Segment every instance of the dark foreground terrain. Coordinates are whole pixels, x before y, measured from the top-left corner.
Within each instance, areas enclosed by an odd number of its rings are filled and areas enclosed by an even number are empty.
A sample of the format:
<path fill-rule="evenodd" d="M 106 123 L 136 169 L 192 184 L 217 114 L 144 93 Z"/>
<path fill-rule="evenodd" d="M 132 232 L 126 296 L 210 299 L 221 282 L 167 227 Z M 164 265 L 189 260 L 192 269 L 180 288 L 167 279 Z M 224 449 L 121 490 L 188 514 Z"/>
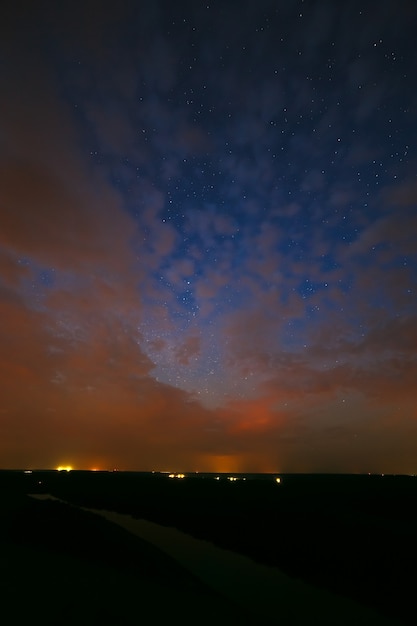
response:
<path fill-rule="evenodd" d="M 283 476 L 280 485 L 270 476 L 246 476 L 246 480 L 229 481 L 225 476 L 193 475 L 180 479 L 170 479 L 167 475 L 115 472 L 30 472 L 0 472 L 0 487 L 2 492 L 0 532 L 3 624 L 22 624 L 41 615 L 43 624 L 161 624 L 180 620 L 184 624 L 236 624 L 415 623 L 414 603 L 417 575 L 414 565 L 417 561 L 416 515 L 417 478 L 401 476 Z M 284 603 L 277 588 L 276 610 L 267 619 L 255 610 L 218 592 L 156 547 L 97 515 L 81 510 L 78 506 L 119 512 L 180 529 L 189 534 L 249 557 L 259 563 L 278 568 L 286 574 L 307 584 L 309 589 L 330 592 L 321 602 L 332 602 L 333 619 L 324 619 L 329 607 L 315 608 L 316 615 L 302 612 L 303 599 L 294 587 L 294 597 Z M 38 501 L 25 494 L 51 494 L 78 507 L 50 500 Z"/>

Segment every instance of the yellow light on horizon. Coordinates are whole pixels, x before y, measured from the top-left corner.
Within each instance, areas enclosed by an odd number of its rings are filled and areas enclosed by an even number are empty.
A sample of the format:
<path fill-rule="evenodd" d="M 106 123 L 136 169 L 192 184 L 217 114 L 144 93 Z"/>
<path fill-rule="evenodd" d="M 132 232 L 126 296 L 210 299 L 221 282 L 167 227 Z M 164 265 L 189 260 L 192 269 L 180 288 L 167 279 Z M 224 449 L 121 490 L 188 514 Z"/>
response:
<path fill-rule="evenodd" d="M 278 478 L 275 478 L 276 483 L 280 484 L 281 482 L 281 478 L 277 477 Z"/>
<path fill-rule="evenodd" d="M 68 472 L 72 470 L 73 469 L 72 466 L 58 466 L 57 469 L 58 472 L 64 471 Z"/>

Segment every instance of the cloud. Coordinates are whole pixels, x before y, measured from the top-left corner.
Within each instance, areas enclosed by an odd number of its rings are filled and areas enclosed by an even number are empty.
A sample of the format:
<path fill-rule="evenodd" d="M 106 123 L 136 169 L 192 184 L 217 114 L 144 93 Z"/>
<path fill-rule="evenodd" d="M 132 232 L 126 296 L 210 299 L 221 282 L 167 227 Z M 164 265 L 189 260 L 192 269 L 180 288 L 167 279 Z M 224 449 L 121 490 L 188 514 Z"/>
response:
<path fill-rule="evenodd" d="M 52 71 L 43 61 L 40 53 L 33 52 L 31 67 L 24 64 L 24 56 L 17 54 L 13 48 L 7 51 L 13 58 L 13 62 L 6 66 L 10 71 L 8 82 L 8 97 L 3 104 L 2 117 L 4 132 L 3 148 L 0 152 L 0 199 L 3 217 L 0 238 L 0 246 L 22 257 L 32 257 L 40 264 L 79 271 L 83 266 L 107 262 L 109 246 L 116 251 L 112 258 L 116 271 L 123 271 L 130 262 L 127 243 L 135 235 L 136 225 L 121 208 L 120 196 L 94 172 L 89 161 L 89 153 L 83 149 L 73 113 L 53 85 Z"/>
<path fill-rule="evenodd" d="M 175 350 L 175 355 L 180 365 L 190 365 L 190 360 L 194 357 L 198 357 L 200 353 L 201 349 L 201 340 L 199 336 L 194 335 L 189 337 L 179 346 Z"/>

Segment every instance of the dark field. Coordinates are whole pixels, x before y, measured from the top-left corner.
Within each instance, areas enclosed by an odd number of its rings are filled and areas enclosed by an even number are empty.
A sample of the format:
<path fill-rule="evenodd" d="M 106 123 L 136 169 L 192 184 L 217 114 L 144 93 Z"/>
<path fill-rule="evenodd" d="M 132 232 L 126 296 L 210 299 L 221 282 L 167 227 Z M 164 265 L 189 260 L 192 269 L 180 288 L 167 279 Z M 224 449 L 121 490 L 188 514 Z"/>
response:
<path fill-rule="evenodd" d="M 328 623 L 318 614 L 303 614 L 299 607 L 291 612 L 288 601 L 283 615 L 278 588 L 276 610 L 268 619 L 247 611 L 243 599 L 241 604 L 216 592 L 170 557 L 150 544 L 96 515 L 59 502 L 34 500 L 25 494 L 45 493 L 82 507 L 115 511 L 180 529 L 189 534 L 249 557 L 259 563 L 278 568 L 290 576 L 302 580 L 314 589 L 330 591 L 332 595 L 345 597 L 364 607 L 366 617 L 343 614 L 343 603 L 335 603 L 333 623 L 415 623 L 414 600 L 417 578 L 415 565 L 417 561 L 416 514 L 417 478 L 404 476 L 284 475 L 278 485 L 273 476 L 245 475 L 246 480 L 228 481 L 227 477 L 201 474 L 171 479 L 165 474 L 114 472 L 5 472 L 0 472 L 3 612 L 10 611 L 5 624 L 19 624 L 42 613 L 42 624 L 162 624 L 180 617 L 183 624 L 317 624 Z M 292 599 L 295 608 L 302 600 L 295 595 Z M 366 606 L 375 612 L 371 618 L 366 613 Z"/>

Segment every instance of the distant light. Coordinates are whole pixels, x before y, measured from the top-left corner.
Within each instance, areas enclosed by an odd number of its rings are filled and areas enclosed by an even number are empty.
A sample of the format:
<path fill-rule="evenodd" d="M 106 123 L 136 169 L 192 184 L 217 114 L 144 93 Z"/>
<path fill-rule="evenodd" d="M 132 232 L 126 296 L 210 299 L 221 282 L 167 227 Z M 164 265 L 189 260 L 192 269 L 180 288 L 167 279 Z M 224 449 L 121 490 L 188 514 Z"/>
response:
<path fill-rule="evenodd" d="M 185 478 L 185 475 L 183 474 L 179 474 L 181 473 L 177 474 L 171 473 L 170 475 L 169 473 L 169 478 L 174 478 L 181 479 Z"/>
<path fill-rule="evenodd" d="M 70 472 L 73 468 L 70 466 L 59 466 L 58 468 L 57 466 L 57 471 L 61 472 L 62 471 Z"/>
<path fill-rule="evenodd" d="M 278 478 L 275 478 L 276 483 L 280 484 L 281 482 L 281 478 L 277 477 Z"/>
<path fill-rule="evenodd" d="M 233 476 L 229 476 L 228 479 L 229 481 L 234 482 L 238 480 L 238 478 Z"/>
<path fill-rule="evenodd" d="M 221 477 L 217 476 L 216 475 L 215 480 L 219 481 L 221 479 L 219 478 Z"/>
<path fill-rule="evenodd" d="M 27 474 L 31 474 L 32 472 L 32 470 L 25 470 L 24 473 Z"/>

